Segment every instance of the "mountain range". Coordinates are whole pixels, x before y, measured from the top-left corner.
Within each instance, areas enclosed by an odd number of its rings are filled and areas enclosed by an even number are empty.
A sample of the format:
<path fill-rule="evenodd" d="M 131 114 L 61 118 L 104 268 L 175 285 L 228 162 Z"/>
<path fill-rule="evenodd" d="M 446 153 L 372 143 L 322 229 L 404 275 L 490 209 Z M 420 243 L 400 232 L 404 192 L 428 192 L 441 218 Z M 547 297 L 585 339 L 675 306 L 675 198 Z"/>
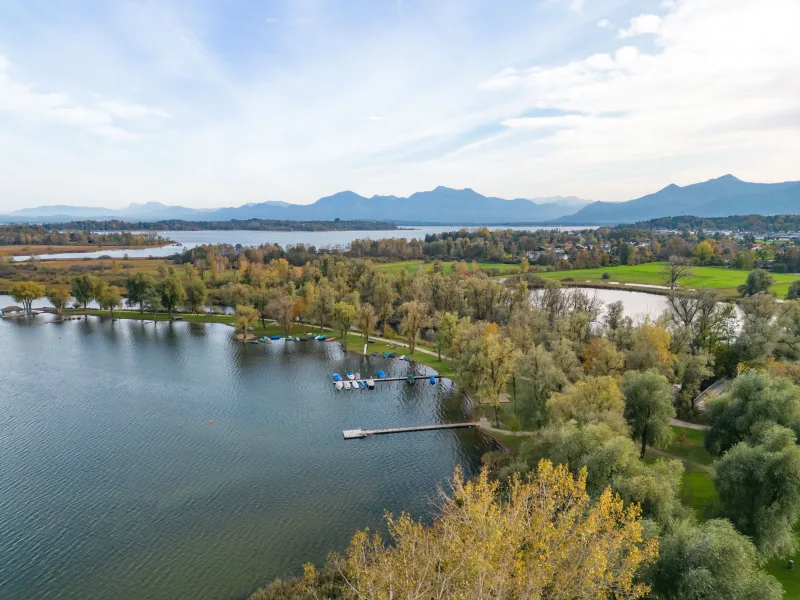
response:
<path fill-rule="evenodd" d="M 591 202 L 573 196 L 510 200 L 482 195 L 469 188 L 460 190 L 440 186 L 433 190 L 415 193 L 408 197 L 386 196 L 365 197 L 351 191 L 340 192 L 305 205 L 274 201 L 247 204 L 236 207 L 202 210 L 151 202 L 130 205 L 122 209 L 113 209 L 57 205 L 18 210 L 0 217 L 0 222 L 63 222 L 72 220 L 109 219 L 151 221 L 182 219 L 198 221 L 218 221 L 260 219 L 293 220 L 361 220 L 384 221 L 400 224 L 484 225 L 521 223 L 530 224 L 595 225 L 627 223 L 673 216 L 720 217 L 755 214 L 768 215 L 800 213 L 800 181 L 768 184 L 745 182 L 729 174 L 715 179 L 682 187 L 672 184 L 652 194 L 624 202 Z"/>
<path fill-rule="evenodd" d="M 510 200 L 484 196 L 471 189 L 457 190 L 440 186 L 433 190 L 415 193 L 408 197 L 384 196 L 364 197 L 349 190 L 321 198 L 312 204 L 302 205 L 276 201 L 248 204 L 236 207 L 205 210 L 166 205 L 156 202 L 134 204 L 122 209 L 113 209 L 56 205 L 18 210 L 0 217 L 1 222 L 58 222 L 87 219 L 110 219 L 154 221 L 172 219 L 183 219 L 216 221 L 259 219 L 296 220 L 330 220 L 339 219 L 382 221 L 404 224 L 495 224 L 515 222 L 531 223 L 554 220 L 572 213 L 591 202 L 574 197 L 554 197 Z"/>

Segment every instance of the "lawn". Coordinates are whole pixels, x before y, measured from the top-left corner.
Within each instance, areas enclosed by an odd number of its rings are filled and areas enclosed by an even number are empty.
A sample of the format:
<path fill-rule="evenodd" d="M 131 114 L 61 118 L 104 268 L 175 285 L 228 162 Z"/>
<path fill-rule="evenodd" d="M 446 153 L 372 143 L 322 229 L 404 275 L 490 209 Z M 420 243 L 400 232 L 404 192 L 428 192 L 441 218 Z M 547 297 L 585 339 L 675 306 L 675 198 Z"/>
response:
<path fill-rule="evenodd" d="M 612 282 L 654 285 L 665 285 L 661 273 L 665 263 L 648 263 L 640 265 L 539 273 L 542 278 L 563 280 L 569 277 L 577 282 L 607 283 Z M 731 269 L 720 267 L 693 267 L 693 276 L 680 281 L 682 287 L 696 289 L 702 287 L 719 290 L 726 296 L 732 297 L 737 296 L 736 287 L 745 282 L 749 271 Z M 799 277 L 794 274 L 772 274 L 776 282 L 773 291 L 780 297 L 786 297 L 790 283 Z M 607 279 L 603 279 L 604 272 L 611 276 Z"/>
<path fill-rule="evenodd" d="M 698 519 L 703 520 L 710 518 L 715 504 L 718 498 L 716 490 L 711 480 L 709 472 L 687 465 L 680 492 L 680 499 L 687 506 L 695 510 Z"/>
<path fill-rule="evenodd" d="M 704 436 L 703 431 L 673 426 L 674 437 L 671 444 L 663 450 L 667 452 L 688 461 L 705 465 L 710 465 L 715 458 L 707 452 L 704 446 Z M 680 436 L 682 432 L 685 436 L 685 440 L 681 443 Z"/>
<path fill-rule="evenodd" d="M 432 271 L 434 263 L 421 260 L 410 260 L 375 264 L 378 270 L 390 273 L 394 273 L 404 270 L 414 273 L 421 268 L 424 271 Z M 501 273 L 505 273 L 516 270 L 518 272 L 519 268 L 519 264 L 493 263 L 477 263 L 478 269 L 498 269 Z M 455 262 L 439 262 L 443 267 L 443 271 L 447 274 L 451 273 Z M 467 263 L 467 267 L 471 269 L 471 263 Z"/>
<path fill-rule="evenodd" d="M 764 566 L 764 570 L 778 579 L 784 588 L 786 599 L 795 599 L 800 598 L 800 552 L 797 552 L 792 555 L 787 557 L 774 559 L 770 561 Z M 788 560 L 793 560 L 796 566 L 794 570 L 788 570 Z M 800 533 L 797 526 L 795 526 L 795 537 Z"/>

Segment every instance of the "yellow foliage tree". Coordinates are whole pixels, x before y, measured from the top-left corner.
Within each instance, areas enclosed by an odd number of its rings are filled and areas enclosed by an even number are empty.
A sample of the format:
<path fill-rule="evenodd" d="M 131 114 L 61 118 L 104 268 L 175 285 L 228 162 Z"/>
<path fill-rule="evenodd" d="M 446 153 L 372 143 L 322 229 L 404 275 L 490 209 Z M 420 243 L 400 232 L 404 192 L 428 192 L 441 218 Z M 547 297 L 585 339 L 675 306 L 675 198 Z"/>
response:
<path fill-rule="evenodd" d="M 628 430 L 624 415 L 624 397 L 616 379 L 610 376 L 601 377 L 590 377 L 573 385 L 562 393 L 553 394 L 547 402 L 551 418 L 558 423 L 564 423 L 574 421 L 581 425 L 601 422 L 606 424 L 614 430 L 626 436 Z"/>
<path fill-rule="evenodd" d="M 627 506 L 608 489 L 593 503 L 586 492 L 586 470 L 574 478 L 565 466 L 554 467 L 549 461 L 541 461 L 535 474 L 526 479 L 512 478 L 507 492 L 501 495 L 498 482 L 490 481 L 486 471 L 468 483 L 457 470 L 451 495 L 443 499 L 440 518 L 429 528 L 405 515 L 386 517 L 392 545 L 386 546 L 380 536 L 364 531 L 356 533 L 341 564 L 350 598 L 422 600 L 436 599 L 533 599 L 564 600 L 578 598 L 589 600 L 643 598 L 650 590 L 636 578 L 639 569 L 655 561 L 658 553 L 657 539 L 645 541 L 639 506 Z M 307 570 L 306 575 L 313 578 L 316 573 Z"/>

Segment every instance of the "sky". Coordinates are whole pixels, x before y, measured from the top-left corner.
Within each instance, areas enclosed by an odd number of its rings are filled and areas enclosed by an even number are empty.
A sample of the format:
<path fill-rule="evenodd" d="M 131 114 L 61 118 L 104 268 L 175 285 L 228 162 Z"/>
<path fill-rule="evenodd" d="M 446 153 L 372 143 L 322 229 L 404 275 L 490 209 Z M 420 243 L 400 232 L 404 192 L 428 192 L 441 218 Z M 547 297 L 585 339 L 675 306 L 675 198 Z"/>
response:
<path fill-rule="evenodd" d="M 141 0 L 0 0 L 0 212 L 52 203 L 117 208 L 133 202 L 153 201 L 202 208 L 276 200 L 306 204 L 341 190 L 403 196 L 442 185 L 506 198 L 575 195 L 594 200 L 629 200 L 672 184 L 685 185 L 731 173 L 744 180 L 769 182 L 800 179 L 800 46 L 796 41 L 800 0 Z"/>

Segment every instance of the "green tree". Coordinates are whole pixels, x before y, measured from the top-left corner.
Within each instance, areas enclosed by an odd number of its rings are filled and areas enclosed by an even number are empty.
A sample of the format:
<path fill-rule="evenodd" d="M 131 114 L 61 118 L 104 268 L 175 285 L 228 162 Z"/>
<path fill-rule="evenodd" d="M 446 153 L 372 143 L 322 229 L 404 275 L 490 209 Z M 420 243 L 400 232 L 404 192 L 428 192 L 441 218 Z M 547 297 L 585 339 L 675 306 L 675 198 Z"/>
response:
<path fill-rule="evenodd" d="M 770 273 L 762 269 L 756 269 L 749 272 L 745 283 L 737 287 L 738 292 L 743 296 L 749 296 L 763 292 L 767 294 L 774 283 L 774 279 Z"/>
<path fill-rule="evenodd" d="M 9 291 L 11 296 L 16 302 L 20 302 L 25 310 L 26 314 L 30 315 L 32 310 L 32 302 L 45 296 L 45 288 L 41 284 L 30 281 L 16 282 L 10 287 Z"/>
<path fill-rule="evenodd" d="M 647 445 L 662 446 L 668 444 L 672 436 L 671 421 L 675 416 L 672 387 L 668 380 L 655 369 L 644 372 L 629 371 L 622 377 L 621 390 L 625 398 L 624 415 L 634 438 L 641 440 L 640 459 L 644 459 Z"/>
<path fill-rule="evenodd" d="M 243 305 L 236 306 L 235 319 L 235 330 L 241 330 L 241 342 L 246 342 L 249 329 L 257 323 L 260 317 L 259 312 L 251 306 Z"/>
<path fill-rule="evenodd" d="M 762 557 L 786 556 L 796 550 L 796 541 L 792 530 L 800 513 L 800 449 L 797 445 L 795 435 L 791 430 L 781 426 L 774 426 L 760 434 L 762 444 L 752 445 L 742 441 L 723 455 L 714 465 L 713 480 L 719 496 L 722 514 L 729 519 L 739 531 L 751 538 Z"/>
<path fill-rule="evenodd" d="M 72 296 L 69 293 L 59 288 L 49 288 L 46 293 L 48 300 L 55 309 L 56 309 L 57 315 L 61 316 L 64 309 Z"/>
<path fill-rule="evenodd" d="M 186 299 L 186 292 L 179 278 L 175 275 L 171 275 L 158 283 L 156 288 L 160 295 L 160 302 L 164 309 L 168 312 L 170 321 L 173 317 L 173 311 L 184 303 Z"/>
<path fill-rule="evenodd" d="M 569 385 L 569 381 L 562 371 L 557 367 L 551 355 L 542 345 L 532 347 L 528 353 L 521 356 L 519 360 L 516 377 L 520 381 L 518 396 L 520 414 L 526 419 L 533 422 L 539 427 L 543 426 L 547 418 L 546 402 L 553 393 L 561 391 Z"/>
<path fill-rule="evenodd" d="M 438 358 L 441 362 L 443 350 L 452 355 L 452 346 L 454 342 L 458 326 L 458 314 L 447 311 L 443 311 L 436 314 L 434 321 L 434 326 L 436 330 L 435 337 Z"/>
<path fill-rule="evenodd" d="M 401 323 L 401 330 L 407 337 L 409 344 L 410 355 L 414 353 L 416 347 L 417 337 L 420 330 L 429 323 L 427 305 L 421 302 L 412 299 L 401 306 L 401 310 L 404 314 Z"/>
<path fill-rule="evenodd" d="M 787 298 L 790 300 L 795 300 L 800 299 L 800 279 L 799 279 L 792 282 L 789 287 L 788 292 Z"/>
<path fill-rule="evenodd" d="M 110 310 L 112 321 L 114 317 L 114 309 L 120 306 L 122 300 L 122 296 L 119 288 L 115 286 L 103 285 L 104 286 L 99 286 L 97 294 L 97 301 L 103 309 Z"/>
<path fill-rule="evenodd" d="M 336 325 L 340 328 L 345 350 L 347 349 L 348 337 L 348 333 L 353 323 L 357 320 L 358 314 L 357 309 L 349 302 L 339 301 L 334 306 L 334 312 L 333 319 Z"/>
<path fill-rule="evenodd" d="M 370 335 L 375 329 L 378 320 L 373 306 L 367 302 L 362 302 L 358 312 L 358 326 L 362 333 L 365 342 L 369 342 Z"/>
<path fill-rule="evenodd" d="M 317 284 L 314 312 L 314 317 L 318 324 L 323 327 L 331 326 L 334 316 L 334 309 L 336 302 L 334 292 L 327 280 L 323 279 Z"/>
<path fill-rule="evenodd" d="M 149 313 L 155 322 L 156 313 L 165 310 L 161 303 L 161 295 L 158 289 L 154 285 L 153 287 L 146 289 L 141 298 L 141 302 L 143 309 Z"/>
<path fill-rule="evenodd" d="M 659 558 L 644 578 L 652 585 L 655 598 L 666 600 L 779 600 L 783 597 L 783 589 L 776 579 L 760 570 L 758 566 L 760 558 L 754 545 L 748 538 L 738 533 L 728 520 L 711 520 L 697 525 L 687 520 L 680 520 L 659 538 Z"/>
<path fill-rule="evenodd" d="M 72 295 L 80 305 L 82 305 L 85 311 L 88 303 L 94 299 L 97 285 L 97 280 L 92 276 L 88 274 L 82 274 L 71 279 L 71 289 Z"/>
<path fill-rule="evenodd" d="M 186 298 L 186 305 L 192 313 L 197 313 L 205 303 L 208 297 L 208 292 L 204 282 L 198 277 L 196 276 L 189 279 L 184 286 Z"/>
<path fill-rule="evenodd" d="M 755 445 L 759 442 L 762 431 L 778 424 L 792 429 L 796 435 L 800 435 L 800 388 L 787 379 L 773 378 L 764 373 L 750 372 L 736 379 L 730 391 L 708 402 L 707 414 L 711 429 L 705 434 L 705 445 L 710 453 L 720 455 L 742 441 Z"/>
<path fill-rule="evenodd" d="M 547 402 L 551 418 L 557 423 L 566 423 L 573 420 L 579 424 L 598 423 L 604 423 L 619 433 L 627 435 L 628 429 L 624 416 L 625 399 L 615 378 L 608 376 L 590 377 L 585 380 L 577 382 L 562 393 L 553 394 Z"/>
<path fill-rule="evenodd" d="M 372 302 L 381 325 L 381 333 L 385 335 L 385 329 L 388 320 L 394 313 L 394 302 L 397 296 L 392 280 L 385 274 L 379 273 L 375 278 L 373 285 L 373 295 Z"/>
<path fill-rule="evenodd" d="M 155 287 L 155 281 L 153 277 L 147 273 L 141 272 L 130 274 L 126 281 L 127 295 L 127 299 L 126 303 L 130 306 L 139 304 L 140 312 L 144 312 L 144 301 L 148 291 Z"/>

